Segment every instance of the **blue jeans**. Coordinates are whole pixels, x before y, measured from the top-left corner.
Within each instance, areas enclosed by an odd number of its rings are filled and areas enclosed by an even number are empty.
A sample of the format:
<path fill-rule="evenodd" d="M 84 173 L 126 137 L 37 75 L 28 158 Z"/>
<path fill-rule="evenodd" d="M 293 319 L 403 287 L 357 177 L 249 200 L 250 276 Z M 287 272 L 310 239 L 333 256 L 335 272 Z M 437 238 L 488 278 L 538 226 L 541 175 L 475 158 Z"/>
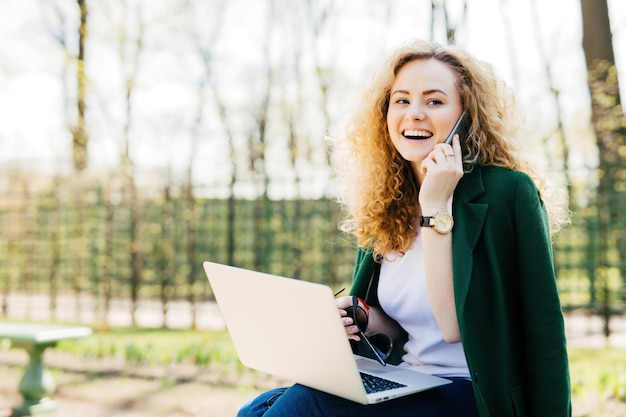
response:
<path fill-rule="evenodd" d="M 236 417 L 373 417 L 478 417 L 478 413 L 474 398 L 471 382 L 461 378 L 450 378 L 453 383 L 419 393 L 373 405 L 363 405 L 310 388 L 297 384 L 288 388 L 281 388 L 269 391 L 260 395 L 243 406 Z"/>

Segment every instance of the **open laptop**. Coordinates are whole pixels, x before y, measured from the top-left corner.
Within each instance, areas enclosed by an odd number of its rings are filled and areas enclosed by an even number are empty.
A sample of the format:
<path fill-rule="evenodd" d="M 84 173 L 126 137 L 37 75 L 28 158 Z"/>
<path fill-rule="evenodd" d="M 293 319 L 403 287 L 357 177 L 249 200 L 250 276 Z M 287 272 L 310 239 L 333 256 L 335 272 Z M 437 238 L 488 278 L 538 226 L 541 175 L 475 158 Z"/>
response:
<path fill-rule="evenodd" d="M 450 383 L 450 380 L 391 365 L 384 366 L 371 359 L 354 355 L 338 312 L 332 289 L 327 286 L 209 262 L 203 265 L 217 302 L 241 362 L 247 367 L 289 380 L 363 404 L 372 404 L 426 390 Z M 367 393 L 362 377 L 370 375 L 393 382 L 385 390 Z"/>

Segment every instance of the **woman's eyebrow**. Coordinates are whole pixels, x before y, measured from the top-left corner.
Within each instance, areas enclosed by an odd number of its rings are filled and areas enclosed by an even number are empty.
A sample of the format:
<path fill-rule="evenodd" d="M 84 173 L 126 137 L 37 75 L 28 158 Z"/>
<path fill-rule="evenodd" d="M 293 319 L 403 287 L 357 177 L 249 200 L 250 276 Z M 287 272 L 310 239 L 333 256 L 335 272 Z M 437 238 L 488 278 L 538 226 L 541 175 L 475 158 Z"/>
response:
<path fill-rule="evenodd" d="M 393 96 L 395 94 L 403 94 L 408 95 L 409 93 L 409 91 L 405 90 L 395 90 L 391 92 L 390 96 Z"/>
<path fill-rule="evenodd" d="M 444 91 L 440 89 L 428 89 L 430 90 L 423 91 L 422 94 L 424 96 L 430 95 L 436 93 L 440 93 L 446 96 L 448 96 L 448 94 Z M 409 94 L 409 90 L 405 90 L 399 89 L 400 90 L 395 90 L 391 92 L 390 96 L 392 96 L 395 94 Z"/>
<path fill-rule="evenodd" d="M 423 92 L 422 95 L 428 95 L 436 93 L 440 93 L 446 96 L 448 96 L 448 94 L 444 91 L 440 89 L 431 89 Z"/>

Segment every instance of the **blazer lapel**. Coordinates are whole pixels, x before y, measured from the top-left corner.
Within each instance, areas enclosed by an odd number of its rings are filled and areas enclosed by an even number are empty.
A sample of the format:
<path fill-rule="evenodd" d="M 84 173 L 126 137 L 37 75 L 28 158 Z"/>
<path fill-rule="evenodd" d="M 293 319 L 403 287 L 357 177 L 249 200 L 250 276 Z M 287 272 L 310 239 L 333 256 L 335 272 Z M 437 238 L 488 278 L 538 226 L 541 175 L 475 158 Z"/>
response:
<path fill-rule="evenodd" d="M 463 311 L 473 268 L 473 250 L 481 234 L 487 214 L 488 204 L 484 203 L 472 202 L 478 197 L 485 193 L 483 178 L 483 168 L 476 165 L 472 171 L 464 175 L 458 185 L 454 195 L 453 204 L 453 214 L 456 226 L 453 233 L 453 268 L 455 303 L 459 314 Z"/>

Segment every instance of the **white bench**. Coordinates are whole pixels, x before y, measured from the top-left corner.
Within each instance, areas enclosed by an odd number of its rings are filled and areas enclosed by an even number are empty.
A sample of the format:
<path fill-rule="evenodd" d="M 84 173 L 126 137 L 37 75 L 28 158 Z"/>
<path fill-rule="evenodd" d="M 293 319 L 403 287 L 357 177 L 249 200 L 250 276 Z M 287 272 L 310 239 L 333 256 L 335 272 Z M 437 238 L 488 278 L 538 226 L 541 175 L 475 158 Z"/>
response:
<path fill-rule="evenodd" d="M 92 331 L 89 327 L 38 324 L 16 323 L 0 322 L 0 341 L 8 340 L 12 347 L 25 349 L 29 355 L 29 360 L 23 376 L 19 384 L 18 389 L 23 398 L 23 403 L 13 407 L 13 416 L 33 415 L 41 413 L 54 411 L 56 407 L 50 396 L 57 387 L 50 371 L 43 364 L 43 354 L 46 348 L 55 346 L 61 340 L 84 337 L 91 335 Z"/>

